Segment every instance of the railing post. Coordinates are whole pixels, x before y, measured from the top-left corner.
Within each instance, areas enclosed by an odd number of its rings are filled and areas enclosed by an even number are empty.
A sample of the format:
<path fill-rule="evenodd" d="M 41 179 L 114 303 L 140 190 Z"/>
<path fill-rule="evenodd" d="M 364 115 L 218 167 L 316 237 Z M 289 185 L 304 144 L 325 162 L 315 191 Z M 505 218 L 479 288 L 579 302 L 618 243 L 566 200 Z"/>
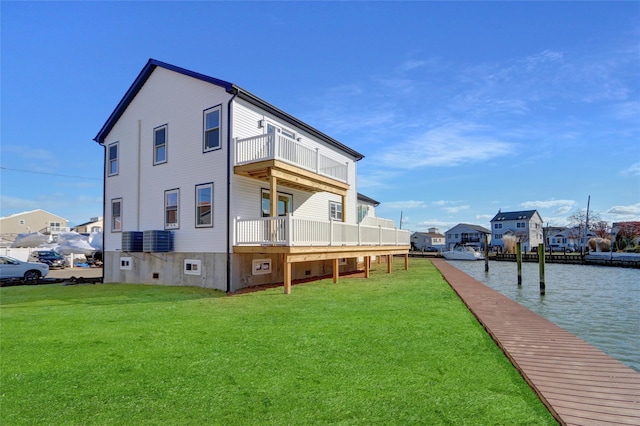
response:
<path fill-rule="evenodd" d="M 358 228 L 358 246 L 361 246 L 362 244 L 361 226 L 361 223 L 359 223 L 357 224 Z"/>
<path fill-rule="evenodd" d="M 291 213 L 287 213 L 287 225 L 286 225 L 284 237 L 286 241 L 286 246 L 288 247 L 293 245 L 293 239 L 292 235 L 294 235 L 293 228 L 293 214 Z"/>
<path fill-rule="evenodd" d="M 330 218 L 329 234 L 329 245 L 332 246 L 333 244 L 333 226 L 334 228 L 333 222 L 334 222 L 333 218 Z"/>
<path fill-rule="evenodd" d="M 319 148 L 316 147 L 316 151 L 315 166 L 315 171 L 318 175 L 319 174 L 320 164 L 320 159 Z"/>
<path fill-rule="evenodd" d="M 378 225 L 379 231 L 379 238 L 378 245 L 382 246 L 382 226 L 380 225 Z"/>

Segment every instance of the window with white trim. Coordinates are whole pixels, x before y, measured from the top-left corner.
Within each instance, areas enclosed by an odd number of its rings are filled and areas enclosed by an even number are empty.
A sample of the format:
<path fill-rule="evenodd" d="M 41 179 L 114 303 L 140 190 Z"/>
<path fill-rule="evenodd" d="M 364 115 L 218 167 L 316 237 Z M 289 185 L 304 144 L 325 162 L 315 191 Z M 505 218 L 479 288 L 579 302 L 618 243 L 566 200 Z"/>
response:
<path fill-rule="evenodd" d="M 342 213 L 342 204 L 334 201 L 329 201 L 329 217 L 330 219 L 342 221 L 343 216 Z"/>
<path fill-rule="evenodd" d="M 118 141 L 109 145 L 107 149 L 108 151 L 108 165 L 107 163 L 108 170 L 107 174 L 110 176 L 117 175 L 119 171 L 119 165 L 118 167 L 119 159 L 119 146 Z"/>
<path fill-rule="evenodd" d="M 179 228 L 179 189 L 173 189 L 165 191 L 165 229 L 174 229 Z"/>
<path fill-rule="evenodd" d="M 203 152 L 207 152 L 221 148 L 220 133 L 221 111 L 220 105 L 204 111 L 204 124 L 203 147 Z"/>
<path fill-rule="evenodd" d="M 196 185 L 195 209 L 196 215 L 195 222 L 197 227 L 213 227 L 213 183 L 204 184 Z"/>
<path fill-rule="evenodd" d="M 111 232 L 122 232 L 122 198 L 112 199 L 111 204 Z"/>
<path fill-rule="evenodd" d="M 167 162 L 167 154 L 168 132 L 168 125 L 164 125 L 154 129 L 154 149 L 153 156 L 154 160 L 153 164 L 155 165 L 165 163 Z"/>

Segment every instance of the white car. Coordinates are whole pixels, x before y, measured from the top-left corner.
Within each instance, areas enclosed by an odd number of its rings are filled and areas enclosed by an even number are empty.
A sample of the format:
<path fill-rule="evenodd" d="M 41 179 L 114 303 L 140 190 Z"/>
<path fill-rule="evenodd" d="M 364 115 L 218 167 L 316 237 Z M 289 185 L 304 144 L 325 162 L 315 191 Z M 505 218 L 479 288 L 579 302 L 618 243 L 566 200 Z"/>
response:
<path fill-rule="evenodd" d="M 4 280 L 7 279 L 22 279 L 26 281 L 35 281 L 46 276 L 49 271 L 49 267 L 47 264 L 34 262 L 27 262 L 6 256 L 0 256 L 0 279 Z"/>

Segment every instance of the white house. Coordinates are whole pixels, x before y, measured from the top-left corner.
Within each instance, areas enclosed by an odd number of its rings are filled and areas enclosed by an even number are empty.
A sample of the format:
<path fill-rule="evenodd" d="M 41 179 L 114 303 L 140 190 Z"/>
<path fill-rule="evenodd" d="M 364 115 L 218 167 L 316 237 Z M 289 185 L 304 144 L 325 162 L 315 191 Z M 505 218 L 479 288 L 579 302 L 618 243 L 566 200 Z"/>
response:
<path fill-rule="evenodd" d="M 498 212 L 491 221 L 492 245 L 496 247 L 504 247 L 504 242 L 503 237 L 506 235 L 513 235 L 520 242 L 523 251 L 529 251 L 544 242 L 543 221 L 537 210 L 527 210 L 529 211 Z"/>
<path fill-rule="evenodd" d="M 460 223 L 445 232 L 447 249 L 450 250 L 459 245 L 465 245 L 477 248 L 478 249 L 484 249 L 484 239 L 486 234 L 489 244 L 491 244 L 491 231 L 479 225 Z"/>
<path fill-rule="evenodd" d="M 104 281 L 203 286 L 229 291 L 267 283 L 284 283 L 286 292 L 290 292 L 291 280 L 332 275 L 336 281 L 339 272 L 356 270 L 358 257 L 405 255 L 405 268 L 410 235 L 385 221 L 364 224 L 358 221 L 357 164 L 363 155 L 234 84 L 152 59 L 147 63 L 94 139 L 105 149 Z"/>
<path fill-rule="evenodd" d="M 435 248 L 439 250 L 444 250 L 446 246 L 446 242 L 445 235 L 441 234 L 438 229 L 439 228 L 429 228 L 427 232 L 414 232 L 411 236 L 411 244 L 414 250 L 424 250 L 431 247 Z"/>

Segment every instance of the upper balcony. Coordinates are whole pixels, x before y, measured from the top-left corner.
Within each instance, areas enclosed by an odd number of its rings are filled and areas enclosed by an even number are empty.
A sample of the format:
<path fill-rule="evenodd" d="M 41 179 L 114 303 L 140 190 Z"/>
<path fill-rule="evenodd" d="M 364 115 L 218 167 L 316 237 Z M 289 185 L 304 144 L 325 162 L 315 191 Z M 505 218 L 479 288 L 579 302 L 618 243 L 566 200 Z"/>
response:
<path fill-rule="evenodd" d="M 321 153 L 319 148 L 311 149 L 302 145 L 297 141 L 282 135 L 270 133 L 243 139 L 235 139 L 235 173 L 241 175 L 268 182 L 271 177 L 276 178 L 288 186 L 310 192 L 330 192 L 344 196 L 349 188 L 348 175 L 348 162 L 341 163 Z"/>

